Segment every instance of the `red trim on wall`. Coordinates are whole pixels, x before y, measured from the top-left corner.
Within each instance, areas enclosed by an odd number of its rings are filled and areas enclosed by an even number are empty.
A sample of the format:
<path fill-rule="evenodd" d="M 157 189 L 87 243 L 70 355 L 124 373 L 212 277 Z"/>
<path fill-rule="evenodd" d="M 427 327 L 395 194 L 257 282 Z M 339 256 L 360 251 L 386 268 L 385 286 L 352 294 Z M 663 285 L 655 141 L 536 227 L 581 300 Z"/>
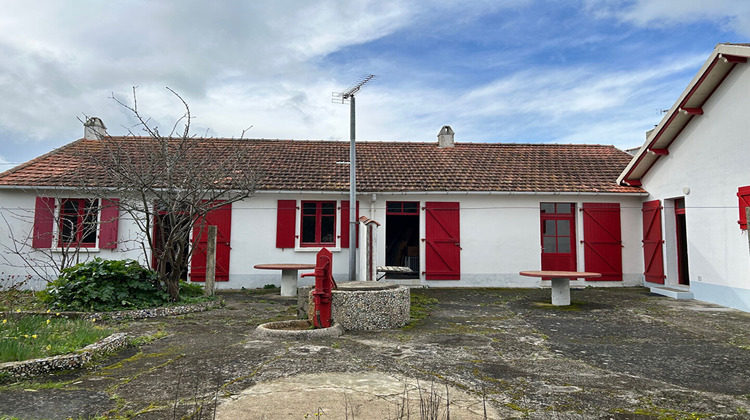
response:
<path fill-rule="evenodd" d="M 296 200 L 278 200 L 277 205 L 276 241 L 276 248 L 295 248 L 296 214 Z"/>
<path fill-rule="evenodd" d="M 36 197 L 35 208 L 33 232 L 32 243 L 32 247 L 37 248 L 51 248 L 52 246 L 54 220 L 55 202 L 55 198 L 49 197 Z"/>
<path fill-rule="evenodd" d="M 745 209 L 750 205 L 750 186 L 744 186 L 738 188 L 737 196 L 739 200 L 739 218 L 738 223 L 742 230 L 747 230 L 747 224 L 746 213 Z"/>
<path fill-rule="evenodd" d="M 117 248 L 119 224 L 119 199 L 113 198 L 102 200 L 102 203 L 99 232 L 99 248 L 104 249 L 115 249 Z"/>
<path fill-rule="evenodd" d="M 588 281 L 622 281 L 622 245 L 621 230 L 620 203 L 583 203 L 582 211 L 583 219 L 583 224 L 585 271 L 602 273 L 602 277 L 586 279 Z"/>
<path fill-rule="evenodd" d="M 350 243 L 349 239 L 350 231 L 349 233 L 350 215 L 350 206 L 349 201 L 341 201 L 341 209 L 340 232 L 340 248 L 349 248 Z M 356 247 L 360 246 L 359 245 L 359 229 L 355 229 L 356 241 Z M 359 221 L 359 200 L 356 203 L 356 217 Z"/>
<path fill-rule="evenodd" d="M 663 243 L 661 213 L 662 208 L 660 200 L 653 200 L 655 201 L 644 202 L 642 210 L 643 214 L 643 237 L 644 261 L 644 274 L 646 281 L 660 284 L 664 284 L 664 280 Z"/>

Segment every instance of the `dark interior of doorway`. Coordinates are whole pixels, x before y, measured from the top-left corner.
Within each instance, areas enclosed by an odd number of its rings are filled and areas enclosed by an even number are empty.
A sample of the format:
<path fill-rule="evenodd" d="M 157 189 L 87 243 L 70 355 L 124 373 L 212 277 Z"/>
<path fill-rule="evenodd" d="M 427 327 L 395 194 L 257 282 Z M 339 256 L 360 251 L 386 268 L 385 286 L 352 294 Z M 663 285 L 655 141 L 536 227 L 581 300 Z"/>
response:
<path fill-rule="evenodd" d="M 689 285 L 690 283 L 689 275 L 688 254 L 687 229 L 685 211 L 685 205 L 684 198 L 675 199 L 675 213 L 676 225 L 678 270 L 679 284 L 684 285 Z"/>
<path fill-rule="evenodd" d="M 391 274 L 387 275 L 387 279 L 410 279 L 419 278 L 419 215 L 386 215 L 386 265 L 391 266 L 402 266 L 411 268 L 414 272 L 413 274 Z"/>

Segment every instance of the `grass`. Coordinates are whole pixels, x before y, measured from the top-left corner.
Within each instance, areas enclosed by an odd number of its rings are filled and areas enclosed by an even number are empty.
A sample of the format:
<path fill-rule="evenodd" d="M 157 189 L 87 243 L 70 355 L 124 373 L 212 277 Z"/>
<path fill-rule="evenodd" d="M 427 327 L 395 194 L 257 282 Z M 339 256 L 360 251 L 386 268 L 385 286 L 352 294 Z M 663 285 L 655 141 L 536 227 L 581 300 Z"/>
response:
<path fill-rule="evenodd" d="M 74 320 L 36 315 L 30 315 L 16 318 L 1 318 L 0 323 L 0 362 L 18 361 L 52 356 L 69 353 L 78 350 L 111 334 L 111 330 L 97 326 L 94 322 L 82 320 Z"/>

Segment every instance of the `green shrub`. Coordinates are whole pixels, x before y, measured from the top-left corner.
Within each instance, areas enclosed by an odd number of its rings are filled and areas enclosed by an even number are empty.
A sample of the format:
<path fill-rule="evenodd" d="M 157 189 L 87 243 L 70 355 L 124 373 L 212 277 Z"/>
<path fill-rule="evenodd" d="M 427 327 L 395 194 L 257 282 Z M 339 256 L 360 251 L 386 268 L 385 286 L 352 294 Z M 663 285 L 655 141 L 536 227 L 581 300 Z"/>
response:
<path fill-rule="evenodd" d="M 98 257 L 93 260 L 64 269 L 60 278 L 50 283 L 45 290 L 42 298 L 59 310 L 90 311 L 101 311 L 153 307 L 169 302 L 169 297 L 160 283 L 158 275 L 155 271 L 143 268 L 135 260 L 105 260 Z"/>
<path fill-rule="evenodd" d="M 179 283 L 179 292 L 181 298 L 190 297 L 199 297 L 204 296 L 204 287 L 197 283 L 189 283 L 181 280 Z"/>

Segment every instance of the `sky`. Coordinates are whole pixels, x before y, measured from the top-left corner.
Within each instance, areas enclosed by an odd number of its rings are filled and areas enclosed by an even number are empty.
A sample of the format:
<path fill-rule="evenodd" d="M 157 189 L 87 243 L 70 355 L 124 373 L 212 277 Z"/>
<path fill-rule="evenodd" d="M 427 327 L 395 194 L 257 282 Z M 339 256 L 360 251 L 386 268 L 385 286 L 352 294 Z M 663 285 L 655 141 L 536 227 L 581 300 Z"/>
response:
<path fill-rule="evenodd" d="M 654 127 L 679 96 L 718 43 L 750 41 L 750 2 L 746 0 L 454 0 L 295 0 L 257 1 L 153 0 L 106 2 L 98 0 L 0 0 L 0 170 L 4 170 L 83 137 L 82 120 L 89 116 L 101 117 L 111 135 L 141 134 L 129 109 L 136 98 L 139 112 L 164 133 L 185 113 L 182 104 L 169 88 L 186 101 L 194 118 L 191 129 L 196 136 L 341 140 L 349 140 L 349 106 L 332 102 L 332 93 L 346 90 L 370 73 L 378 76 L 356 94 L 357 140 L 434 142 L 442 125 L 451 125 L 457 142 L 554 143 L 611 144 L 623 149 L 642 145 L 646 131 Z"/>

